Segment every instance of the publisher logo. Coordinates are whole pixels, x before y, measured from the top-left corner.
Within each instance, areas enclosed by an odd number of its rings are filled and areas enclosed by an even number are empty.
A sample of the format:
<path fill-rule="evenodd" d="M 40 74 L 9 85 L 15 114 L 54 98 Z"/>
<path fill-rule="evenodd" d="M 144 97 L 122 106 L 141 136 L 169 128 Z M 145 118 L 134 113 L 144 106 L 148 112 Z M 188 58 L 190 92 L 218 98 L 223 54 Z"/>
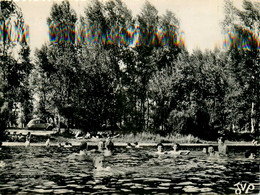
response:
<path fill-rule="evenodd" d="M 239 182 L 233 185 L 238 188 L 235 190 L 235 194 L 239 194 L 243 193 L 247 194 L 251 192 L 250 191 L 255 189 L 255 186 L 253 184 L 247 183 L 243 183 Z"/>

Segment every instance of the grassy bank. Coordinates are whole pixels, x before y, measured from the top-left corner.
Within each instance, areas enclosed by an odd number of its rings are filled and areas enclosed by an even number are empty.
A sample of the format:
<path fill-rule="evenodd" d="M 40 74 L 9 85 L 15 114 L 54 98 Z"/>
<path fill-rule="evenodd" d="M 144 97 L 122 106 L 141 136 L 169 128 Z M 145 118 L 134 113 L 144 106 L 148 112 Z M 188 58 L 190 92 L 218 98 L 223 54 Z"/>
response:
<path fill-rule="evenodd" d="M 160 143 L 158 142 L 170 143 L 174 142 L 181 143 L 204 143 L 205 141 L 191 135 L 182 135 L 178 134 L 174 135 L 170 135 L 165 137 L 147 132 L 143 132 L 135 134 L 132 133 L 120 135 L 112 140 L 116 141 L 114 142 L 131 143 L 137 142 L 142 143 Z"/>

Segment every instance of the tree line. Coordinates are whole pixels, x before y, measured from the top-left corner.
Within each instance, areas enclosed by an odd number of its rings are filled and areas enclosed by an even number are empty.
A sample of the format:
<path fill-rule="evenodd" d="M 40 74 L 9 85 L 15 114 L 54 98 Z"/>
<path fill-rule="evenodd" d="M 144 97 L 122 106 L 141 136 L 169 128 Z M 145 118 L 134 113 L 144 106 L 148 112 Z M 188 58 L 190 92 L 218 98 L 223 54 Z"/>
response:
<path fill-rule="evenodd" d="M 159 15 L 157 9 L 146 0 L 141 11 L 135 18 L 121 0 L 103 2 L 95 0 L 85 8 L 85 15 L 78 17 L 76 13 L 71 7 L 69 1 L 54 3 L 47 21 L 49 28 L 50 41 L 37 50 L 34 55 L 34 61 L 30 60 L 30 48 L 25 40 L 15 44 L 19 46 L 18 57 L 14 58 L 12 52 L 14 43 L 4 37 L 1 59 L 0 86 L 1 126 L 2 130 L 14 123 L 18 117 L 15 109 L 18 103 L 22 111 L 22 123 L 26 124 L 34 115 L 44 119 L 52 119 L 59 127 L 63 122 L 69 128 L 79 128 L 85 131 L 95 132 L 104 129 L 119 130 L 123 132 L 133 132 L 148 131 L 164 135 L 177 133 L 194 135 L 206 139 L 213 139 L 221 133 L 230 136 L 235 132 L 248 131 L 257 135 L 259 131 L 260 57 L 259 53 L 260 47 L 259 39 L 260 25 L 260 7 L 259 3 L 244 0 L 242 10 L 238 9 L 229 1 L 225 1 L 225 18 L 222 24 L 226 38 L 221 49 L 217 48 L 212 51 L 208 50 L 204 51 L 196 50 L 190 53 L 186 50 L 181 34 L 179 21 L 173 12 L 168 11 L 163 15 Z M 19 12 L 16 19 L 23 24 L 21 10 L 11 1 L 1 2 L 1 7 L 7 15 L 0 17 L 2 23 L 10 19 L 10 13 Z"/>

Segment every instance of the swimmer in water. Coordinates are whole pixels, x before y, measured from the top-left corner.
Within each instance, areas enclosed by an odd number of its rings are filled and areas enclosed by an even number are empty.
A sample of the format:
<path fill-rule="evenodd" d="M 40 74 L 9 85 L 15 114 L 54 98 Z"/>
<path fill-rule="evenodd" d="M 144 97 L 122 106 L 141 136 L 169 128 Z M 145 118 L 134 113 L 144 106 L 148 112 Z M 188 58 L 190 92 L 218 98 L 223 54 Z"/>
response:
<path fill-rule="evenodd" d="M 131 143 L 127 143 L 127 144 L 126 148 L 129 149 L 133 148 L 132 147 Z"/>
<path fill-rule="evenodd" d="M 103 152 L 104 150 L 105 141 L 100 141 L 98 144 L 98 152 Z"/>
<path fill-rule="evenodd" d="M 74 153 L 70 155 L 69 154 L 69 158 L 82 160 L 86 159 L 86 158 L 88 155 L 88 147 L 87 142 L 82 142 L 79 148 L 79 153 Z"/>
<path fill-rule="evenodd" d="M 25 146 L 28 147 L 30 146 L 31 134 L 29 131 L 26 137 L 26 139 Z"/>
<path fill-rule="evenodd" d="M 103 163 L 104 157 L 103 156 L 99 156 L 95 158 L 94 158 L 93 162 L 94 160 L 94 169 L 98 171 L 105 170 L 110 170 L 110 167 L 103 167 Z"/>
<path fill-rule="evenodd" d="M 225 143 L 225 139 L 222 137 L 221 136 L 218 140 L 218 154 L 221 156 L 227 156 L 227 145 Z"/>
<path fill-rule="evenodd" d="M 67 148 L 71 148 L 72 146 L 72 144 L 68 142 L 65 142 L 65 143 L 64 147 Z"/>
<path fill-rule="evenodd" d="M 254 145 L 253 148 L 252 148 L 248 151 L 245 153 L 245 157 L 249 159 L 255 159 L 256 158 L 257 148 L 258 147 L 256 147 L 258 142 L 255 140 L 253 140 L 252 143 Z"/>
<path fill-rule="evenodd" d="M 104 157 L 105 156 L 111 156 L 113 151 L 114 151 L 114 144 L 111 139 L 112 138 L 108 137 L 105 143 Z"/>
<path fill-rule="evenodd" d="M 45 146 L 48 147 L 50 146 L 50 139 L 49 137 L 46 141 Z"/>
<path fill-rule="evenodd" d="M 154 153 L 159 154 L 165 154 L 167 153 L 163 151 L 163 147 L 164 147 L 162 143 L 158 143 L 160 144 L 157 144 L 157 152 Z"/>
<path fill-rule="evenodd" d="M 180 146 L 178 143 L 174 143 L 173 146 L 173 151 L 168 152 L 169 154 L 176 155 L 186 155 L 190 153 L 190 151 L 188 150 L 179 150 Z"/>
<path fill-rule="evenodd" d="M 138 142 L 135 142 L 134 144 L 135 148 L 140 148 L 140 146 Z"/>
<path fill-rule="evenodd" d="M 251 149 L 252 150 L 250 150 L 245 153 L 245 157 L 249 159 L 255 159 L 256 157 L 255 151 Z"/>
<path fill-rule="evenodd" d="M 208 153 L 210 157 L 217 156 L 218 156 L 218 153 L 214 151 L 214 150 L 213 146 L 209 146 L 208 151 Z"/>

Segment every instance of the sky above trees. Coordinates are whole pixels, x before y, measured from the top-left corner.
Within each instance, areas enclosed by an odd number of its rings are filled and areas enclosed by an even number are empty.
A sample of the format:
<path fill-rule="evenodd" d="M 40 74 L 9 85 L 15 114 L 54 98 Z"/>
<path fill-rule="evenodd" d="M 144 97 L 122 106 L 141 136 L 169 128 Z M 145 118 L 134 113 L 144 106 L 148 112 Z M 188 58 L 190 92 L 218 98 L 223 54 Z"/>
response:
<path fill-rule="evenodd" d="M 224 0 L 150 0 L 149 2 L 156 7 L 159 12 L 159 15 L 163 15 L 167 9 L 175 13 L 180 22 L 180 26 L 182 31 L 186 47 L 189 51 L 196 49 L 213 49 L 216 47 L 222 47 L 223 37 L 221 23 L 224 17 Z M 49 41 L 48 32 L 47 19 L 54 1 L 52 0 L 41 0 L 37 1 L 16 1 L 17 5 L 21 8 L 24 15 L 25 22 L 30 26 L 30 41 L 31 49 L 39 48 L 43 43 Z M 123 0 L 134 16 L 140 13 L 142 7 L 145 2 L 144 0 Z M 85 0 L 70 0 L 72 8 L 76 11 L 78 16 L 83 16 L 85 8 L 86 8 L 89 1 Z M 235 5 L 239 7 L 243 0 L 235 0 Z"/>

